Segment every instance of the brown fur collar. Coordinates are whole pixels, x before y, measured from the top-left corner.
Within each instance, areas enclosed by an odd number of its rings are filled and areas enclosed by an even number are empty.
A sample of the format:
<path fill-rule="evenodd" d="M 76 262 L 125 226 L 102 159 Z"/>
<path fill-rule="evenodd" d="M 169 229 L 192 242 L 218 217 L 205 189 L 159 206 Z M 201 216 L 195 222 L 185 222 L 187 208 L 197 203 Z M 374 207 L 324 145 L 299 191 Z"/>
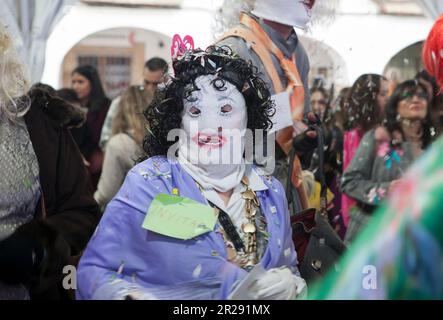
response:
<path fill-rule="evenodd" d="M 41 107 L 44 111 L 53 121 L 61 126 L 70 128 L 82 126 L 86 120 L 86 116 L 83 111 L 62 99 L 56 96 L 56 94 L 47 90 L 40 88 L 32 88 L 29 94 L 31 101 L 31 107 Z"/>

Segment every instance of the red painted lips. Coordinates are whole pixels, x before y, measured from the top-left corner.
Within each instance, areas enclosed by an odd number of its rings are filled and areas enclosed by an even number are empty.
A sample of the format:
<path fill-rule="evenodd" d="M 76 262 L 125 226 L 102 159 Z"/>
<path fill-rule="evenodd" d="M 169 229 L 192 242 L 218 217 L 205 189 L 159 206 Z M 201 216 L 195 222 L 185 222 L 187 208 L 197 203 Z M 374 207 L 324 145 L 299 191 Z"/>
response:
<path fill-rule="evenodd" d="M 208 135 L 200 132 L 192 138 L 193 141 L 198 144 L 198 146 L 202 148 L 217 149 L 223 147 L 223 146 L 227 141 L 227 139 L 221 135 Z"/>

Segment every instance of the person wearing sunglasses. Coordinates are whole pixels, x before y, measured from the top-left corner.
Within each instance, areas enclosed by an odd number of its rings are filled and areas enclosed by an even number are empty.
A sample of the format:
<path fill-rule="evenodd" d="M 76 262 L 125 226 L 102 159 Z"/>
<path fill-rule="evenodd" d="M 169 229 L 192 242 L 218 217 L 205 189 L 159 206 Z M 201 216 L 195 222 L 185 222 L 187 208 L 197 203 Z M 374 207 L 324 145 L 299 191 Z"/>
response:
<path fill-rule="evenodd" d="M 415 80 L 409 80 L 400 84 L 395 90 L 386 107 L 384 125 L 370 131 L 365 134 L 354 156 L 342 177 L 342 191 L 348 196 L 358 202 L 351 214 L 350 221 L 346 235 L 345 240 L 349 244 L 360 232 L 361 228 L 365 226 L 371 218 L 373 211 L 379 206 L 383 199 L 391 193 L 400 183 L 404 173 L 409 167 L 433 141 L 435 134 L 429 111 L 429 99 L 425 86 Z"/>
<path fill-rule="evenodd" d="M 168 63 L 163 59 L 158 57 L 154 57 L 146 62 L 143 72 L 143 83 L 140 87 L 140 89 L 145 90 L 147 95 L 153 97 L 158 87 L 165 82 L 165 79 L 169 69 Z M 115 116 L 117 115 L 121 98 L 120 96 L 113 100 L 105 120 L 102 130 L 99 144 L 101 149 L 105 151 L 107 144 L 112 136 L 112 123 Z"/>

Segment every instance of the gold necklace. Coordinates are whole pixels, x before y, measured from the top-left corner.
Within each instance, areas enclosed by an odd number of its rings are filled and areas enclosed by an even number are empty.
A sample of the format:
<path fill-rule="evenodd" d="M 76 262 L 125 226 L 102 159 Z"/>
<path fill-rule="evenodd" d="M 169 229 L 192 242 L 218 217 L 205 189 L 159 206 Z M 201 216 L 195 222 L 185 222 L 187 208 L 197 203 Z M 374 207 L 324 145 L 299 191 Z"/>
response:
<path fill-rule="evenodd" d="M 245 235 L 244 240 L 245 243 L 244 248 L 244 252 L 237 252 L 225 231 L 223 230 L 222 234 L 226 244 L 227 248 L 228 261 L 236 263 L 242 268 L 246 269 L 250 269 L 258 263 L 257 244 L 257 236 L 258 228 L 256 224 L 256 217 L 260 203 L 255 192 L 249 187 L 249 180 L 245 175 L 241 182 L 245 186 L 246 190 L 242 193 L 242 197 L 245 201 L 245 215 L 248 222 L 242 225 L 242 230 Z M 203 195 L 203 189 L 201 185 L 196 182 L 196 183 Z"/>
<path fill-rule="evenodd" d="M 243 193 L 242 191 L 242 197 L 245 201 L 245 211 L 246 219 L 249 221 L 241 227 L 245 235 L 245 259 L 243 259 L 245 263 L 244 267 L 249 268 L 253 267 L 258 263 L 257 248 L 257 234 L 256 215 L 260 204 L 257 198 L 256 193 L 250 188 L 249 183 L 249 179 L 245 176 L 242 180 L 243 185 L 247 188 Z"/>

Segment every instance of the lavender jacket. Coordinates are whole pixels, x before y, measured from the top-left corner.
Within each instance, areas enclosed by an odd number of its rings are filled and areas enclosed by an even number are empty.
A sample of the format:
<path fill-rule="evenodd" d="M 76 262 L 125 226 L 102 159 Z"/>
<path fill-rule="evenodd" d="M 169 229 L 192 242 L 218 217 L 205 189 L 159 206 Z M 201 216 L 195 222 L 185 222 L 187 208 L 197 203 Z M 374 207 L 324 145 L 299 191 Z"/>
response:
<path fill-rule="evenodd" d="M 106 211 L 79 264 L 77 299 L 119 300 L 133 289 L 161 299 L 187 300 L 200 299 L 227 299 L 237 283 L 247 275 L 246 271 L 227 261 L 227 253 L 222 235 L 215 231 L 220 227 L 216 225 L 214 231 L 190 240 L 179 240 L 143 229 L 142 224 L 152 201 L 159 193 L 171 194 L 173 188 L 178 188 L 182 197 L 187 197 L 206 205 L 206 201 L 192 178 L 176 162 L 172 162 L 164 157 L 154 157 L 133 168 L 128 174 L 122 187 L 114 199 L 108 205 Z M 260 262 L 265 269 L 287 266 L 298 276 L 296 253 L 294 249 L 285 192 L 281 184 L 275 178 L 260 176 L 269 189 L 256 192 L 268 224 L 269 239 L 268 246 Z"/>

